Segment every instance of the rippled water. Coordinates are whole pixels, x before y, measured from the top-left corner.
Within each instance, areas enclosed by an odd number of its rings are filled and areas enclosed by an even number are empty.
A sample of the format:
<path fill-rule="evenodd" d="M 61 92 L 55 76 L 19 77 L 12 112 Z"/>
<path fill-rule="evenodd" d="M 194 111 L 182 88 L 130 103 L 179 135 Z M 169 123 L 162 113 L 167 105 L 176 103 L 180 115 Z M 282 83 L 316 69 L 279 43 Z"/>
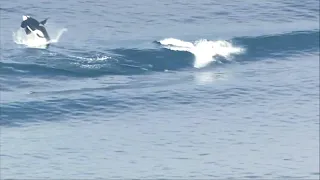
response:
<path fill-rule="evenodd" d="M 114 178 L 176 178 L 207 179 L 236 178 L 268 179 L 273 178 L 319 178 L 319 2 L 314 0 L 300 1 L 205 1 L 165 1 L 157 2 L 148 0 L 107 2 L 103 1 L 19 1 L 1 1 L 0 15 L 1 63 L 0 70 L 1 96 L 1 133 L 0 170 L 1 178 L 43 179 Z M 19 28 L 22 16 L 27 14 L 41 20 L 50 17 L 46 25 L 50 35 L 58 40 L 48 49 L 32 48 L 30 42 L 24 41 L 23 31 Z"/>

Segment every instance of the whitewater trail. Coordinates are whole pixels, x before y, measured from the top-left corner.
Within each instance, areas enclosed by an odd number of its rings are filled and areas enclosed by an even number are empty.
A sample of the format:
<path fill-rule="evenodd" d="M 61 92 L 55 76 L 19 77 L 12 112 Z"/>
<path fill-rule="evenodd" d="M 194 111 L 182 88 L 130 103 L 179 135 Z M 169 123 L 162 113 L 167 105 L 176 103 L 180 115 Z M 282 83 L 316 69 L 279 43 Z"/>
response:
<path fill-rule="evenodd" d="M 173 38 L 167 38 L 160 41 L 158 42 L 166 48 L 175 51 L 184 51 L 192 53 L 195 57 L 194 66 L 196 68 L 202 68 L 214 61 L 216 61 L 215 56 L 221 56 L 228 60 L 230 60 L 231 55 L 243 53 L 244 49 L 240 47 L 234 47 L 231 42 L 221 40 L 217 41 L 209 41 L 205 39 L 201 39 L 193 43 Z"/>
<path fill-rule="evenodd" d="M 30 48 L 36 48 L 45 49 L 47 44 L 57 43 L 61 37 L 63 33 L 67 31 L 67 29 L 65 28 L 58 30 L 56 34 L 54 35 L 50 35 L 52 36 L 50 41 L 46 41 L 46 39 L 42 38 L 38 38 L 35 34 L 31 33 L 30 35 L 26 35 L 23 30 L 23 29 L 19 28 L 16 32 L 13 32 L 13 39 L 15 43 L 20 45 L 24 45 Z"/>

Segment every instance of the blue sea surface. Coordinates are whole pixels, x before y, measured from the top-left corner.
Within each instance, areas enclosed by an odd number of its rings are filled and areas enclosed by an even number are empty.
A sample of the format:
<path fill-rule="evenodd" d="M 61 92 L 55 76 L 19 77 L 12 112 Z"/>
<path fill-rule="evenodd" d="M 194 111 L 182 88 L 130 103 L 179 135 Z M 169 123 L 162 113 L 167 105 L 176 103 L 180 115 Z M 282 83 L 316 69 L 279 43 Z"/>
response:
<path fill-rule="evenodd" d="M 166 0 L 159 1 L 145 0 L 134 1 L 68 0 L 43 1 L 33 0 L 1 0 L 0 5 L 0 39 L 1 43 L 0 64 L 0 118 L 0 179 L 113 179 L 225 179 L 229 178 L 242 179 L 319 179 L 319 117 L 319 107 L 319 0 L 247 1 L 202 0 L 198 1 Z M 38 40 L 28 40 L 20 26 L 23 15 L 29 15 L 40 21 L 49 18 L 45 26 L 54 42 L 46 49 L 34 46 Z"/>

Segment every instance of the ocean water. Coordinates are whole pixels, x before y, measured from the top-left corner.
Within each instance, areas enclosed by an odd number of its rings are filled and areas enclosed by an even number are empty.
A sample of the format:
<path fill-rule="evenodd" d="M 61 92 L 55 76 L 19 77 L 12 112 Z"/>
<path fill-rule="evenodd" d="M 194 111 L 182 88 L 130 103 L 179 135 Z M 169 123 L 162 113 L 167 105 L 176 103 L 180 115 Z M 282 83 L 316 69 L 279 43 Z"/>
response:
<path fill-rule="evenodd" d="M 248 1 L 215 1 L 203 0 L 197 1 L 167 0 L 159 1 L 143 0 L 135 1 L 59 0 L 53 1 L 19 0 L 15 1 L 1 0 L 0 5 L 0 38 L 1 42 L 0 83 L 1 87 L 0 154 L 0 179 L 94 179 L 98 178 L 141 179 L 281 179 L 286 178 L 319 179 L 319 11 L 319 0 Z M 39 20 L 48 19 L 46 27 L 52 40 L 50 47 L 45 49 L 41 40 L 26 36 L 20 26 L 22 15 L 29 15 Z"/>

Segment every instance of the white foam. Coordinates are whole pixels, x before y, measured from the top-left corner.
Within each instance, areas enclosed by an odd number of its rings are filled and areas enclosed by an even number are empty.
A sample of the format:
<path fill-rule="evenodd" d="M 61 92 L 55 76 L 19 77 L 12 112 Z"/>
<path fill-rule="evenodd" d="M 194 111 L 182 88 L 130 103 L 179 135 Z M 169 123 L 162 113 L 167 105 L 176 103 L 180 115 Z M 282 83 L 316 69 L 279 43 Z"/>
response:
<path fill-rule="evenodd" d="M 83 60 L 89 62 L 106 61 L 105 60 L 111 59 L 111 57 L 105 56 L 90 57 L 73 56 L 70 57 L 72 57 Z"/>
<path fill-rule="evenodd" d="M 39 48 L 43 49 L 47 47 L 45 45 L 59 42 L 59 40 L 62 34 L 68 30 L 65 28 L 58 30 L 56 36 L 52 36 L 51 34 L 51 39 L 52 40 L 48 41 L 44 38 L 40 38 L 35 34 L 37 33 L 31 33 L 28 35 L 26 35 L 24 30 L 21 28 L 20 28 L 15 32 L 13 32 L 13 39 L 16 44 L 24 45 L 31 48 Z M 49 35 L 50 37 L 50 34 Z"/>
<path fill-rule="evenodd" d="M 234 47 L 230 42 L 222 40 L 216 41 L 209 41 L 205 39 L 201 39 L 193 43 L 184 41 L 177 39 L 171 38 L 167 38 L 160 41 L 159 41 L 161 45 L 162 45 L 166 48 L 175 51 L 184 51 L 192 53 L 195 57 L 194 66 L 196 68 L 201 68 L 206 66 L 212 62 L 217 60 L 214 57 L 218 55 L 223 57 L 229 60 L 231 55 L 235 54 L 239 54 L 244 52 L 244 49 L 240 47 Z"/>
<path fill-rule="evenodd" d="M 82 61 L 78 61 L 71 64 L 73 64 L 80 67 L 80 68 L 89 69 L 99 69 L 105 66 L 107 65 L 105 63 L 101 64 L 101 62 L 108 61 L 106 60 L 111 59 L 111 57 L 105 56 L 98 56 L 98 55 L 95 57 L 90 57 L 72 56 L 72 55 L 69 57 L 75 58 L 80 60 Z"/>
<path fill-rule="evenodd" d="M 86 69 L 99 69 L 104 65 L 96 64 L 79 64 L 80 67 Z"/>

